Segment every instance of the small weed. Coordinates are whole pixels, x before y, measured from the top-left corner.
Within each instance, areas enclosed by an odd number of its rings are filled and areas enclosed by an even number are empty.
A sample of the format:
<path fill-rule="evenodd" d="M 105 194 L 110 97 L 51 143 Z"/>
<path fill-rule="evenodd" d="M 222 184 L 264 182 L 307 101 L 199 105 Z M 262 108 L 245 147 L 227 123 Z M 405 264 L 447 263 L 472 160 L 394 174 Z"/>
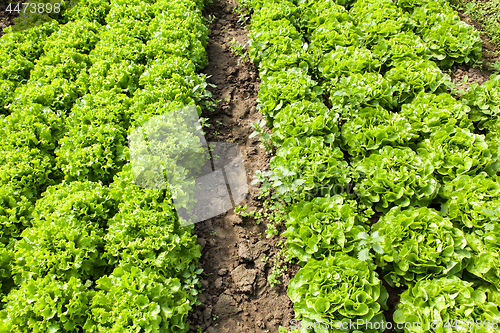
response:
<path fill-rule="evenodd" d="M 233 38 L 229 43 L 230 52 L 239 57 L 238 63 L 242 62 L 244 63 L 250 60 L 249 59 L 248 53 L 245 49 L 245 45 L 242 44 L 237 41 Z"/>
<path fill-rule="evenodd" d="M 209 24 L 211 24 L 215 21 L 216 17 L 215 15 L 209 14 L 208 21 Z"/>
<path fill-rule="evenodd" d="M 490 64 L 489 64 L 493 73 L 496 74 L 500 74 L 500 61 L 495 61 L 497 62 L 494 62 Z"/>
<path fill-rule="evenodd" d="M 260 139 L 261 143 L 260 147 L 265 149 L 266 153 L 268 153 L 272 152 L 274 146 L 272 142 L 271 135 L 267 133 L 264 127 L 266 125 L 266 121 L 264 118 L 261 122 L 254 123 L 250 126 L 254 129 L 254 132 L 250 134 L 249 138 L 252 138 L 258 135 L 262 136 L 261 137 Z"/>
<path fill-rule="evenodd" d="M 216 231 L 214 230 L 212 230 L 210 234 L 210 235 L 215 236 L 216 235 Z"/>
<path fill-rule="evenodd" d="M 271 272 L 268 277 L 268 281 L 272 287 L 276 285 L 281 284 L 281 279 L 283 275 L 287 268 L 286 262 L 287 263 L 291 261 L 286 255 L 286 250 L 282 249 L 273 257 L 271 264 L 269 258 L 267 263 L 270 263 L 272 267 Z"/>

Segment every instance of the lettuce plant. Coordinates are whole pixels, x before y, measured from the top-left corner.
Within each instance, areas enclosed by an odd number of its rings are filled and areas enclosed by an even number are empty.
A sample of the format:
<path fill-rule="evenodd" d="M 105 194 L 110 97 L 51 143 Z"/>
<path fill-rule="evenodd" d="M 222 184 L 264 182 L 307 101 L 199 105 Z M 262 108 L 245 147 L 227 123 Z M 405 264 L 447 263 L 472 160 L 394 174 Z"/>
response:
<path fill-rule="evenodd" d="M 23 196 L 30 200 L 35 199 L 50 185 L 54 185 L 60 182 L 62 174 L 55 166 L 55 160 L 53 156 L 36 148 L 20 147 L 13 149 L 9 147 L 0 147 L 0 165 L 3 167 L 0 170 L 0 184 L 5 185 L 9 185 L 17 191 Z"/>
<path fill-rule="evenodd" d="M 50 274 L 43 277 L 38 277 L 27 281 L 17 289 L 12 291 L 6 298 L 6 304 L 0 313 L 0 332 L 25 332 L 29 331 L 58 332 L 66 332 L 77 333 L 81 331 L 87 320 L 90 301 L 95 293 L 91 287 L 92 283 L 83 281 L 74 276 L 64 280 L 54 275 Z"/>
<path fill-rule="evenodd" d="M 367 72 L 359 74 L 355 73 L 349 76 L 332 78 L 330 81 L 326 82 L 323 86 L 329 96 L 329 100 L 332 105 L 342 108 L 342 117 L 348 120 L 355 116 L 359 109 L 366 107 L 373 107 L 380 106 L 389 110 L 395 108 L 397 104 L 393 94 L 393 88 L 383 76 L 377 73 Z"/>
<path fill-rule="evenodd" d="M 13 271 L 16 275 L 15 283 L 20 284 L 31 279 L 51 274 L 63 278 L 74 276 L 81 278 L 82 280 L 99 278 L 106 270 L 106 263 L 102 258 L 104 251 L 104 239 L 106 223 L 116 212 L 116 201 L 111 198 L 107 189 L 97 183 L 87 182 L 74 182 L 67 185 L 60 185 L 49 188 L 42 199 L 37 201 L 33 215 L 33 227 L 25 229 L 22 234 L 22 239 L 16 244 L 15 253 L 15 262 Z"/>
<path fill-rule="evenodd" d="M 149 267 L 143 269 L 127 264 L 116 268 L 113 273 L 98 280 L 96 287 L 98 291 L 92 299 L 88 313 L 89 317 L 83 328 L 87 333 L 102 332 L 118 333 L 126 331 L 149 332 L 147 333 L 160 332 L 184 333 L 188 331 L 187 315 L 195 304 L 196 289 L 192 288 L 197 285 L 197 279 L 193 279 L 188 283 L 183 284 L 176 278 L 166 276 Z"/>
<path fill-rule="evenodd" d="M 444 202 L 441 206 L 441 210 L 442 214 L 461 227 L 474 228 L 482 228 L 484 224 L 489 223 L 490 217 L 485 213 L 485 209 L 494 210 L 500 205 L 500 177 L 489 177 L 484 171 L 474 176 L 463 175 L 452 180 L 444 184 L 439 193 Z"/>
<path fill-rule="evenodd" d="M 344 22 L 352 21 L 352 17 L 350 17 L 349 12 L 335 0 L 328 0 L 326 1 L 301 1 L 298 7 L 300 9 L 300 13 L 297 24 L 301 27 L 305 34 L 306 38 L 315 30 L 319 27 L 328 22 L 340 24 Z"/>
<path fill-rule="evenodd" d="M 420 281 L 406 291 L 402 293 L 400 301 L 393 316 L 395 322 L 400 324 L 400 327 L 405 327 L 404 332 L 409 333 L 432 332 L 455 333 L 490 333 L 497 332 L 497 328 L 492 324 L 500 322 L 500 313 L 497 305 L 491 302 L 483 291 L 472 288 L 472 283 L 461 280 L 456 276 Z"/>
<path fill-rule="evenodd" d="M 423 31 L 422 38 L 428 45 L 427 53 L 429 58 L 445 69 L 450 68 L 455 63 L 464 63 L 468 64 L 477 61 L 481 58 L 482 50 L 482 42 L 477 31 L 471 26 L 460 20 L 456 13 L 455 17 L 451 16 L 437 23 L 429 29 Z"/>
<path fill-rule="evenodd" d="M 463 128 L 472 131 L 473 129 L 472 123 L 468 118 L 470 108 L 454 99 L 451 95 L 443 93 L 441 94 L 419 93 L 410 103 L 402 104 L 400 114 L 410 123 L 413 130 L 423 139 L 428 137 L 431 133 L 442 130 L 455 131 L 457 127 Z"/>
<path fill-rule="evenodd" d="M 377 42 L 371 49 L 374 59 L 378 60 L 379 62 L 389 68 L 401 61 L 410 60 L 418 61 L 427 58 L 425 54 L 427 46 L 419 36 L 410 31 L 404 31 L 388 38 L 380 38 Z"/>
<path fill-rule="evenodd" d="M 356 245 L 355 239 L 358 233 L 367 231 L 366 223 L 367 219 L 358 209 L 356 201 L 352 200 L 345 200 L 341 195 L 336 195 L 332 197 L 319 197 L 315 198 L 311 201 L 302 201 L 292 206 L 286 224 L 287 230 L 280 235 L 287 238 L 286 243 L 288 253 L 290 257 L 296 258 L 305 263 L 312 258 L 318 260 L 334 255 L 338 251 L 346 253 L 352 252 Z"/>
<path fill-rule="evenodd" d="M 320 26 L 315 29 L 311 34 L 310 39 L 311 43 L 310 46 L 311 50 L 316 50 L 323 53 L 326 53 L 333 50 L 338 46 L 347 46 L 356 45 L 356 41 L 362 40 L 358 32 L 354 23 L 350 20 L 339 23 L 335 20 L 331 21 L 327 20 Z M 360 42 L 363 47 L 365 45 Z"/>
<path fill-rule="evenodd" d="M 356 29 L 361 36 L 360 41 L 355 45 L 371 47 L 374 44 L 381 38 L 389 38 L 401 31 L 407 31 L 411 29 L 409 14 L 405 13 L 390 0 L 357 0 L 349 12 L 355 20 L 356 24 Z"/>
<path fill-rule="evenodd" d="M 432 133 L 429 138 L 422 141 L 416 145 L 416 150 L 419 155 L 431 160 L 435 168 L 435 175 L 446 182 L 465 174 L 474 175 L 482 171 L 486 171 L 491 175 L 497 174 L 500 170 L 500 164 L 498 160 L 497 147 L 491 147 L 487 144 L 483 135 L 475 134 L 466 129 L 457 128 L 455 132 L 450 132 L 444 129 Z"/>
<path fill-rule="evenodd" d="M 55 152 L 58 167 L 64 172 L 66 180 L 85 180 L 109 182 L 125 163 L 126 131 L 130 124 L 130 118 L 129 109 L 132 103 L 131 99 L 125 95 L 110 91 L 86 95 L 73 107 L 72 112 L 67 119 L 67 134 L 59 140 L 58 147 Z"/>
<path fill-rule="evenodd" d="M 414 207 L 404 210 L 399 207 L 394 207 L 389 212 L 382 216 L 378 222 L 372 226 L 372 231 L 384 238 L 382 245 L 383 251 L 375 252 L 376 264 L 383 269 L 387 280 L 393 286 L 410 285 L 421 280 L 434 278 L 446 275 L 460 274 L 471 255 L 466 247 L 467 243 L 463 232 L 454 226 L 450 220 L 441 216 L 437 211 L 424 207 L 418 208 Z"/>
<path fill-rule="evenodd" d="M 461 96 L 461 101 L 471 108 L 470 117 L 471 120 L 478 124 L 479 128 L 483 128 L 486 124 L 497 120 L 500 116 L 500 76 L 496 75 L 492 75 L 489 80 L 484 83 L 480 86 L 476 83 L 471 83 L 466 93 Z"/>
<path fill-rule="evenodd" d="M 31 226 L 32 211 L 34 209 L 32 201 L 27 199 L 25 196 L 21 195 L 19 190 L 15 190 L 11 185 L 2 185 L 0 188 L 0 242 L 6 245 L 17 239 L 25 228 Z"/>
<path fill-rule="evenodd" d="M 270 164 L 272 169 L 270 178 L 278 194 L 284 196 L 288 201 L 292 199 L 299 201 L 314 196 L 324 196 L 328 194 L 332 195 L 335 190 L 335 186 L 345 188 L 354 175 L 352 168 L 343 159 L 344 155 L 340 148 L 334 144 L 334 134 L 326 136 L 302 137 L 298 138 L 294 137 L 286 139 L 282 146 L 276 151 L 276 156 L 271 159 Z"/>
<path fill-rule="evenodd" d="M 30 148 L 35 148 L 45 153 L 52 153 L 57 145 L 57 141 L 65 134 L 65 127 L 62 115 L 38 104 L 29 103 L 17 108 L 9 115 L 1 120 L 0 137 L 0 145 L 5 149 L 14 149 L 23 147 Z"/>
<path fill-rule="evenodd" d="M 321 59 L 318 65 L 318 70 L 322 79 L 328 80 L 340 76 L 348 76 L 354 73 L 362 73 L 368 71 L 373 71 L 380 67 L 380 63 L 368 49 L 364 48 L 356 48 L 352 46 L 347 47 L 343 46 L 337 46 L 335 49 L 327 53 L 321 55 Z"/>
<path fill-rule="evenodd" d="M 447 91 L 447 83 L 451 82 L 450 77 L 442 72 L 433 61 L 426 60 L 403 60 L 403 61 L 395 63 L 393 68 L 386 72 L 385 77 L 393 88 L 394 92 L 394 96 L 397 100 L 398 104 L 402 104 L 410 101 L 421 92 L 426 92 L 439 94 Z"/>
<path fill-rule="evenodd" d="M 483 213 L 490 219 L 490 222 L 484 224 L 482 228 L 473 228 L 471 232 L 467 232 L 465 236 L 473 254 L 471 261 L 467 267 L 467 271 L 479 278 L 490 283 L 494 286 L 498 286 L 500 282 L 500 226 L 498 222 L 500 215 L 500 204 L 496 209 L 492 210 L 488 209 L 483 209 Z"/>
<path fill-rule="evenodd" d="M 106 16 L 108 15 L 110 8 L 110 1 L 92 0 L 79 0 L 79 6 L 74 6 L 64 12 L 64 16 L 72 20 L 76 20 L 83 19 L 89 21 L 95 21 L 102 25 L 106 25 Z"/>
<path fill-rule="evenodd" d="M 268 118 L 274 118 L 279 110 L 292 102 L 302 100 L 307 100 L 313 102 L 319 102 L 323 90 L 317 84 L 305 71 L 299 68 L 294 68 L 285 70 L 264 78 L 260 88 L 258 100 L 258 106 L 261 112 Z"/>
<path fill-rule="evenodd" d="M 374 107 L 366 107 L 359 110 L 357 116 L 352 118 L 344 123 L 341 130 L 342 136 L 341 135 L 342 142 L 349 154 L 353 157 L 358 158 L 369 155 L 370 153 L 379 149 L 386 145 L 397 146 L 406 145 L 414 139 L 418 137 L 418 135 L 406 118 L 397 113 L 390 112 L 378 106 Z"/>
<path fill-rule="evenodd" d="M 142 41 L 129 35 L 127 30 L 123 28 L 116 28 L 107 30 L 101 33 L 99 42 L 96 44 L 94 49 L 89 54 L 92 63 L 95 63 L 102 59 L 106 59 L 111 62 L 114 62 L 122 60 L 129 60 L 136 64 L 144 64 L 146 61 L 146 55 L 144 52 L 145 46 Z"/>
<path fill-rule="evenodd" d="M 276 114 L 272 137 L 273 142 L 279 147 L 287 138 L 315 136 L 339 136 L 338 121 L 338 114 L 328 109 L 322 102 L 310 102 L 306 100 L 295 102 L 285 107 Z"/>
<path fill-rule="evenodd" d="M 191 229 L 187 227 L 181 227 L 173 209 L 173 204 L 170 199 L 163 202 L 155 202 L 153 197 L 148 198 L 144 193 L 134 193 L 135 197 L 121 205 L 118 213 L 108 222 L 109 228 L 104 238 L 106 244 L 103 258 L 111 265 L 118 263 L 130 263 L 141 269 L 154 267 L 156 271 L 167 276 L 178 276 L 183 282 L 185 277 L 192 276 L 193 272 L 197 269 L 195 263 L 201 255 L 200 248 L 196 241 L 196 237 L 191 234 Z"/>
<path fill-rule="evenodd" d="M 250 34 L 251 38 L 248 51 L 251 61 L 258 66 L 264 66 L 263 71 L 270 69 L 274 71 L 279 71 L 284 68 L 296 67 L 299 63 L 303 53 L 303 46 L 304 42 L 296 28 L 288 19 L 284 17 L 278 20 L 266 20 L 265 13 L 262 18 L 256 17 L 252 24 L 263 30 Z M 271 62 L 269 58 L 280 61 Z"/>
<path fill-rule="evenodd" d="M 335 256 L 326 257 L 322 260 L 309 260 L 290 282 L 288 288 L 288 295 L 293 302 L 296 316 L 305 323 L 309 322 L 313 323 L 326 321 L 335 323 L 354 322 L 360 320 L 365 323 L 362 328 L 365 333 L 381 332 L 383 330 L 369 329 L 369 323 L 381 323 L 385 321 L 382 311 L 386 306 L 387 292 L 378 277 L 376 272 L 372 271 L 365 263 L 339 251 Z M 318 332 L 331 332 L 326 329 Z"/>
<path fill-rule="evenodd" d="M 405 147 L 397 147 L 385 146 L 378 151 L 356 163 L 355 167 L 357 171 L 366 175 L 364 179 L 356 185 L 355 189 L 360 200 L 367 205 L 375 204 L 375 209 L 379 211 L 386 211 L 393 206 L 397 206 L 406 207 L 411 205 L 424 206 L 428 204 L 438 195 L 439 185 L 433 174 L 434 168 L 430 160 L 421 157 L 414 152 L 411 148 Z"/>

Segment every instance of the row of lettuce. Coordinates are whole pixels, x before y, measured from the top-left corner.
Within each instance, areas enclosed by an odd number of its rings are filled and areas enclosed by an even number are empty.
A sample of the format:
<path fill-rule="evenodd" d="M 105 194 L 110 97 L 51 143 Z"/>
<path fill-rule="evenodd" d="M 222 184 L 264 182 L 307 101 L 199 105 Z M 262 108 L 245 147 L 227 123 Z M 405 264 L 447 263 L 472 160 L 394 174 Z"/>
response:
<path fill-rule="evenodd" d="M 481 41 L 477 32 L 462 22 L 446 1 L 424 0 L 287 0 L 249 0 L 244 3 L 252 11 L 250 57 L 259 68 L 262 82 L 259 94 L 259 107 L 273 131 L 270 141 L 277 151 L 271 162 L 271 171 L 265 173 L 279 197 L 289 205 L 285 236 L 288 257 L 303 266 L 288 286 L 288 293 L 293 302 L 297 319 L 301 320 L 303 332 L 380 332 L 394 321 L 403 332 L 494 332 L 500 324 L 500 294 L 497 288 L 500 282 L 500 194 L 499 128 L 500 77 L 495 77 L 481 86 L 475 84 L 458 100 L 448 93 L 454 87 L 446 71 L 456 64 L 471 64 L 481 57 Z M 393 318 L 384 318 L 388 295 L 382 280 L 403 290 Z M 362 323 L 356 331 L 351 323 Z M 323 322 L 337 325 L 314 325 Z"/>
<path fill-rule="evenodd" d="M 0 332 L 184 332 L 188 330 L 187 313 L 197 301 L 198 275 L 197 261 L 201 254 L 191 227 L 181 227 L 168 191 L 138 188 L 134 183 L 126 139 L 129 132 L 154 116 L 164 114 L 179 107 L 196 104 L 198 109 L 212 107 L 204 76 L 196 73 L 208 63 L 206 51 L 208 29 L 202 11 L 205 1 L 171 0 L 81 0 L 54 20 L 30 26 L 15 32 L 11 31 L 0 39 L 0 114 L 0 266 L 1 295 L 0 312 Z"/>

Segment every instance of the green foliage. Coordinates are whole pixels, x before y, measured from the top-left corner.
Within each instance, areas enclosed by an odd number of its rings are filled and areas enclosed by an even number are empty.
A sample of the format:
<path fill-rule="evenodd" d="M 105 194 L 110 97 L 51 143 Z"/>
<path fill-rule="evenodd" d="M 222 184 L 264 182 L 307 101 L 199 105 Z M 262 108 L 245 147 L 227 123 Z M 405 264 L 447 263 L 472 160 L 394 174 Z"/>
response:
<path fill-rule="evenodd" d="M 373 57 L 378 60 L 383 64 L 388 67 L 396 65 L 402 61 L 412 60 L 417 61 L 428 58 L 426 55 L 427 46 L 420 36 L 417 35 L 410 31 L 403 32 L 400 32 L 389 38 L 379 38 L 376 44 L 372 47 Z"/>
<path fill-rule="evenodd" d="M 393 68 L 386 73 L 385 77 L 393 88 L 395 98 L 398 104 L 409 102 L 421 92 L 426 92 L 439 94 L 447 91 L 447 83 L 451 82 L 449 76 L 442 73 L 434 62 L 427 60 L 403 60 L 403 61 L 395 63 Z"/>
<path fill-rule="evenodd" d="M 5 307 L 0 313 L 0 332 L 25 332 L 29 331 L 36 332 L 79 332 L 86 321 L 89 304 L 94 292 L 90 289 L 91 281 L 85 282 L 74 276 L 65 280 L 51 274 L 42 277 L 38 277 L 27 281 L 18 289 L 11 292 L 6 298 L 7 302 Z"/>
<path fill-rule="evenodd" d="M 357 116 L 352 118 L 344 123 L 342 127 L 342 142 L 349 154 L 354 157 L 358 157 L 369 154 L 374 151 L 376 151 L 386 145 L 398 146 L 407 144 L 419 136 L 413 129 L 407 118 L 398 113 L 392 113 L 378 106 L 376 107 L 366 107 L 359 110 Z"/>
<path fill-rule="evenodd" d="M 321 322 L 325 320 L 336 322 L 354 322 L 361 318 L 364 322 L 381 323 L 385 321 L 382 313 L 388 296 L 387 292 L 375 273 L 363 262 L 340 252 L 334 256 L 326 258 L 320 261 L 312 259 L 303 267 L 289 283 L 288 292 L 289 297 L 294 303 L 295 314 L 301 319 L 303 324 L 310 322 Z M 366 333 L 378 332 L 374 329 L 364 329 Z"/>
<path fill-rule="evenodd" d="M 125 150 L 126 144 L 126 130 L 129 126 L 130 122 L 129 108 L 133 102 L 125 95 L 109 91 L 84 96 L 73 108 L 71 113 L 66 122 L 67 126 L 67 134 L 59 140 L 58 147 L 55 152 L 57 164 L 65 174 L 65 179 L 69 181 L 76 180 L 85 180 L 110 182 L 114 174 L 116 174 L 126 162 Z"/>
<path fill-rule="evenodd" d="M 325 137 L 319 136 L 295 138 L 297 137 L 288 138 L 276 152 L 276 156 L 271 159 L 270 164 L 272 169 L 267 175 L 275 188 L 278 195 L 287 202 L 294 200 L 298 201 L 311 198 L 317 196 L 333 195 L 339 186 L 345 188 L 352 178 L 356 176 L 347 162 L 343 160 L 344 155 L 340 148 L 334 144 L 334 135 L 330 135 Z"/>
<path fill-rule="evenodd" d="M 457 101 L 453 97 L 448 94 L 439 94 L 421 93 L 410 102 L 402 105 L 400 115 L 404 117 L 410 124 L 413 130 L 422 138 L 428 138 L 431 133 L 438 131 L 445 130 L 451 132 L 455 131 L 457 127 L 466 129 L 473 130 L 472 123 L 468 118 L 470 108 Z"/>
<path fill-rule="evenodd" d="M 482 228 L 485 224 L 489 222 L 489 216 L 485 213 L 484 209 L 493 210 L 499 205 L 500 191 L 500 179 L 497 177 L 488 177 L 487 173 L 482 172 L 475 176 L 463 175 L 445 184 L 441 189 L 439 194 L 441 198 L 445 200 L 441 207 L 441 212 L 452 221 L 457 223 L 460 227 L 475 228 Z"/>
<path fill-rule="evenodd" d="M 167 277 L 153 269 L 148 267 L 141 269 L 130 264 L 116 267 L 113 273 L 97 281 L 96 289 L 98 290 L 91 302 L 89 312 L 89 319 L 82 328 L 87 332 L 111 332 L 116 333 L 130 331 L 155 332 L 187 332 L 189 326 L 186 322 L 188 312 L 194 304 L 195 287 L 197 280 L 193 280 L 190 284 L 183 285 L 177 278 Z"/>
<path fill-rule="evenodd" d="M 386 146 L 368 157 L 356 163 L 356 170 L 366 175 L 366 176 L 355 188 L 360 200 L 367 205 L 375 204 L 375 210 L 385 212 L 394 205 L 403 207 L 407 207 L 411 205 L 422 206 L 426 206 L 437 196 L 439 188 L 439 184 L 433 175 L 434 171 L 434 167 L 430 160 L 422 158 L 411 149 L 407 147 L 401 147 L 394 148 L 390 146 Z"/>
<path fill-rule="evenodd" d="M 356 236 L 361 232 L 367 232 L 366 224 L 367 220 L 357 207 L 356 201 L 352 200 L 345 200 L 339 195 L 331 197 L 318 197 L 311 201 L 302 201 L 292 206 L 286 224 L 287 230 L 280 235 L 286 238 L 287 252 L 290 257 L 299 259 L 299 261 L 305 263 L 312 259 L 320 260 L 333 255 L 337 252 L 352 253 L 356 245 Z"/>
<path fill-rule="evenodd" d="M 0 170 L 0 184 L 5 185 L 9 185 L 23 196 L 30 200 L 35 199 L 44 192 L 47 187 L 58 183 L 61 178 L 61 173 L 55 166 L 55 159 L 47 153 L 43 152 L 36 148 L 20 147 L 15 149 L 7 148 L 2 148 L 2 154 L 0 154 L 0 165 L 3 167 Z"/>
<path fill-rule="evenodd" d="M 480 86 L 476 83 L 471 83 L 467 91 L 467 93 L 461 96 L 461 101 L 471 108 L 470 117 L 471 120 L 478 124 L 479 128 L 482 128 L 489 123 L 496 121 L 500 115 L 500 110 L 499 106 L 500 102 L 500 76 L 492 75 L 489 80 Z"/>
<path fill-rule="evenodd" d="M 500 281 L 500 226 L 498 223 L 499 210 L 498 208 L 494 211 L 486 209 L 482 211 L 491 219 L 491 223 L 487 223 L 481 228 L 476 228 L 471 232 L 465 235 L 468 244 L 472 250 L 471 252 L 473 255 L 470 263 L 467 267 L 467 271 L 477 277 L 494 285 L 498 285 Z"/>
<path fill-rule="evenodd" d="M 83 281 L 90 279 L 97 279 L 106 272 L 106 263 L 103 259 L 105 229 L 110 218 L 114 216 L 116 209 L 116 201 L 111 198 L 108 189 L 92 182 L 74 182 L 68 185 L 61 185 L 49 188 L 42 199 L 38 200 L 35 206 L 32 223 L 33 227 L 25 229 L 22 234 L 22 238 L 16 245 L 13 272 L 16 276 L 15 281 L 19 285 L 31 279 L 44 277 L 49 274 L 65 279 L 72 277 L 77 277 Z"/>
<path fill-rule="evenodd" d="M 261 18 L 257 16 L 255 21 L 253 21 L 252 26 L 259 27 L 258 33 L 251 33 L 251 39 L 249 46 L 248 53 L 251 61 L 258 66 L 262 66 L 263 61 L 266 65 L 264 69 L 269 67 L 275 71 L 279 71 L 284 68 L 288 68 L 299 63 L 301 55 L 303 51 L 303 41 L 294 25 L 286 18 L 282 18 L 278 20 L 268 20 L 264 13 L 264 17 Z M 278 61 L 274 66 L 267 58 L 276 59 Z"/>
<path fill-rule="evenodd" d="M 11 149 L 26 148 L 37 149 L 45 153 L 52 153 L 56 147 L 58 138 L 59 139 L 64 135 L 64 122 L 60 114 L 38 104 L 29 103 L 24 105 L 13 112 L 8 116 L 2 119 L 0 131 L 0 146 L 4 149 Z"/>
<path fill-rule="evenodd" d="M 275 125 L 273 129 L 272 138 L 273 142 L 279 147 L 286 139 L 295 137 L 296 138 L 316 136 L 325 136 L 334 137 L 339 135 L 338 124 L 338 115 L 327 108 L 323 103 L 304 100 L 295 102 L 281 109 L 277 114 L 275 118 Z"/>
<path fill-rule="evenodd" d="M 498 160 L 498 148 L 488 144 L 483 135 L 475 134 L 466 129 L 459 128 L 453 132 L 442 129 L 431 134 L 429 138 L 416 145 L 416 150 L 419 155 L 431 161 L 435 168 L 435 173 L 436 177 L 445 181 L 450 181 L 464 174 L 475 175 L 482 171 L 486 171 L 492 176 L 496 174 L 500 171 L 500 164 Z"/>
<path fill-rule="evenodd" d="M 417 208 L 413 207 L 402 211 L 400 207 L 395 207 L 383 216 L 377 223 L 373 225 L 371 230 L 384 238 L 381 249 L 375 253 L 376 262 L 379 267 L 383 268 L 387 281 L 392 285 L 411 285 L 421 280 L 426 280 L 447 275 L 453 275 L 461 272 L 467 264 L 467 259 L 472 255 L 466 248 L 467 243 L 463 232 L 454 226 L 450 220 L 441 216 L 437 211 L 424 207 Z"/>
<path fill-rule="evenodd" d="M 288 291 L 299 319 L 315 328 L 302 328 L 304 332 L 327 332 L 312 323 L 325 320 L 348 321 L 327 312 L 335 305 L 340 310 L 358 297 L 347 294 L 362 285 L 338 287 L 346 293 L 333 296 L 335 304 L 322 294 L 337 291 L 332 281 L 351 281 L 342 276 L 349 266 L 356 267 L 356 274 L 380 266 L 390 285 L 410 286 L 446 275 L 455 275 L 471 281 L 493 300 L 498 301 L 498 251 L 495 223 L 498 201 L 498 170 L 500 123 L 496 116 L 496 78 L 480 87 L 475 85 L 458 101 L 447 92 L 457 93 L 446 71 L 457 63 L 473 64 L 481 58 L 481 43 L 477 31 L 463 22 L 445 0 L 425 0 L 293 1 L 258 0 L 245 2 L 254 12 L 251 28 L 250 57 L 259 67 L 262 83 L 259 95 L 259 108 L 273 134 L 260 130 L 263 143 L 277 152 L 270 162 L 271 171 L 255 173 L 266 190 L 274 189 L 272 198 L 286 203 L 289 210 L 284 253 L 305 266 L 290 283 Z M 441 307 L 431 315 L 430 310 L 421 311 L 422 318 L 412 317 L 405 322 L 427 322 Z M 381 219 L 369 230 L 368 225 L 377 217 Z M 359 256 L 355 261 L 342 252 Z M 384 214 L 373 216 L 372 208 Z M 369 306 L 364 298 L 359 308 Z M 442 215 L 432 209 L 440 206 Z M 425 306 L 422 299 L 416 306 Z M 334 272 L 332 267 L 343 267 Z M 375 322 L 384 319 L 381 314 Z"/>
<path fill-rule="evenodd" d="M 169 191 L 149 191 L 138 188 L 131 173 L 126 142 L 127 134 L 154 116 L 198 102 L 197 110 L 212 107 L 205 77 L 195 72 L 207 63 L 206 50 L 208 31 L 201 10 L 206 1 L 169 0 L 151 1 L 106 1 L 82 0 L 72 7 L 66 1 L 57 22 L 42 23 L 37 16 L 25 17 L 19 27 L 35 26 L 30 30 L 8 33 L 0 39 L 0 122 L 0 186 L 0 332 L 98 332 L 105 331 L 184 332 L 188 330 L 187 313 L 196 302 L 199 270 L 196 263 L 201 254 L 191 227 L 181 227 Z"/>
<path fill-rule="evenodd" d="M 409 333 L 427 331 L 440 331 L 448 333 L 455 332 L 478 332 L 492 333 L 498 330 L 492 325 L 493 321 L 499 322 L 500 314 L 497 305 L 488 300 L 484 292 L 480 290 L 474 290 L 471 283 L 463 281 L 456 277 L 444 277 L 439 279 L 423 280 L 412 286 L 401 295 L 401 299 L 394 314 L 394 321 L 404 327 L 404 323 L 421 323 L 421 329 L 411 324 L 403 331 Z M 486 319 L 491 325 L 486 326 Z"/>
<path fill-rule="evenodd" d="M 33 208 L 33 203 L 24 196 L 19 193 L 19 190 L 15 190 L 11 185 L 5 185 L 0 187 L 0 242 L 5 245 L 9 244 L 14 239 L 20 236 L 21 233 L 26 227 L 31 226 L 31 221 Z"/>
<path fill-rule="evenodd" d="M 342 108 L 341 114 L 343 118 L 349 119 L 357 114 L 357 110 L 367 107 L 374 107 L 379 106 L 388 110 L 394 109 L 397 104 L 393 94 L 394 88 L 390 85 L 389 81 L 379 74 L 370 72 L 359 73 L 361 74 L 354 73 L 349 76 L 334 78 L 324 84 L 325 89 L 329 96 L 329 100 L 332 106 Z"/>
<path fill-rule="evenodd" d="M 318 69 L 320 73 L 320 76 L 326 80 L 332 79 L 341 76 L 348 76 L 354 73 L 362 73 L 366 71 L 374 71 L 381 66 L 378 60 L 374 58 L 374 54 L 365 48 L 357 48 L 353 46 L 346 47 L 342 46 L 337 46 L 336 49 L 322 55 L 321 59 L 318 65 Z"/>
<path fill-rule="evenodd" d="M 64 16 L 71 20 L 79 20 L 84 19 L 92 22 L 95 21 L 99 24 L 105 25 L 107 16 L 111 7 L 109 0 L 104 1 L 100 0 L 78 0 L 79 6 L 74 6 L 69 9 L 65 11 Z"/>
<path fill-rule="evenodd" d="M 141 269 L 148 267 L 166 276 L 179 277 L 183 282 L 186 277 L 191 277 L 196 269 L 195 263 L 201 255 L 200 248 L 196 243 L 196 237 L 191 234 L 191 227 L 181 227 L 175 213 L 171 199 L 167 199 L 150 194 L 132 190 L 128 195 L 134 196 L 123 203 L 114 217 L 108 221 L 109 227 L 104 238 L 106 243 L 104 256 L 108 263 L 113 265 L 119 262 L 123 264 L 129 263 Z"/>
<path fill-rule="evenodd" d="M 310 76 L 304 70 L 297 68 L 278 72 L 272 76 L 269 76 L 264 79 L 261 85 L 258 99 L 260 111 L 269 119 L 274 118 L 279 111 L 284 107 L 293 102 L 303 100 L 307 100 L 311 102 L 319 102 L 322 94 L 322 90 Z"/>

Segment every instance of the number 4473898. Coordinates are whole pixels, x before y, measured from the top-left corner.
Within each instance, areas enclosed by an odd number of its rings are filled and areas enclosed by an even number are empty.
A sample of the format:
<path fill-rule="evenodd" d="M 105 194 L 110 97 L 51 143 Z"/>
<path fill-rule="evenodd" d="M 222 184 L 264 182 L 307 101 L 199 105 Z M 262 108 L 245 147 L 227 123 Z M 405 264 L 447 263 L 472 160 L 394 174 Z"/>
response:
<path fill-rule="evenodd" d="M 25 12 L 34 13 L 40 13 L 38 14 L 47 13 L 59 13 L 61 10 L 61 3 L 57 3 L 53 4 L 49 3 L 33 3 L 30 2 L 26 3 L 22 3 L 22 8 L 20 3 L 17 3 L 14 7 L 12 3 L 9 3 L 5 11 L 9 13 L 15 12 L 20 13 L 20 12 L 27 13 Z"/>

